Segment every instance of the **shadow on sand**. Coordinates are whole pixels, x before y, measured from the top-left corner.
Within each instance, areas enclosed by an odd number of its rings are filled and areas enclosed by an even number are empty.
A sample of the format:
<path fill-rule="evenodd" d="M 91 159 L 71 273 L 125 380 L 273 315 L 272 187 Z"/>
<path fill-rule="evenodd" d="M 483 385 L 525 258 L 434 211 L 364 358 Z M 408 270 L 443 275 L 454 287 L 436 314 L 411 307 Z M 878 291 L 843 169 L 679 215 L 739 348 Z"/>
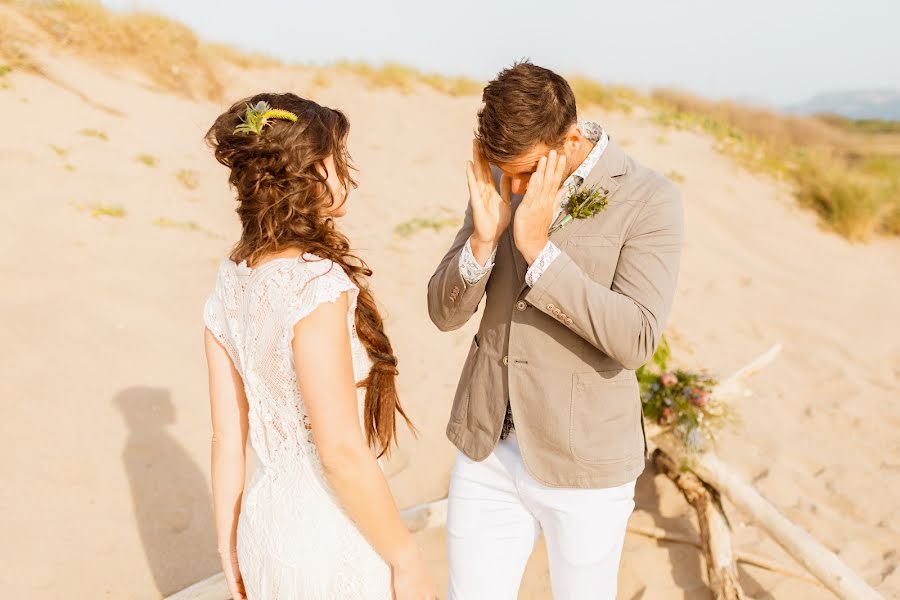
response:
<path fill-rule="evenodd" d="M 122 453 L 123 464 L 129 480 L 135 517 L 148 565 L 160 595 L 169 595 L 218 571 L 220 566 L 215 544 L 215 527 L 211 494 L 205 470 L 198 466 L 167 428 L 176 422 L 176 411 L 169 391 L 161 388 L 135 386 L 123 390 L 114 397 L 113 403 L 123 416 L 129 431 Z"/>

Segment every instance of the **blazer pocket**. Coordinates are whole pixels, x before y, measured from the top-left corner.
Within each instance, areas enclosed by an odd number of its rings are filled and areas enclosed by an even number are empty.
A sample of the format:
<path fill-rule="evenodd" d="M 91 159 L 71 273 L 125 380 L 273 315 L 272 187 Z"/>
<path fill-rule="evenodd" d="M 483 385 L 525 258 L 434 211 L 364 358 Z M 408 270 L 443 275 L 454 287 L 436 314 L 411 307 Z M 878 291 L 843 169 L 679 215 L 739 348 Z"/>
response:
<path fill-rule="evenodd" d="M 478 356 L 479 342 L 476 334 L 473 338 L 460 377 L 450 414 L 450 421 L 457 423 L 464 421 L 466 418 L 474 368 Z"/>
<path fill-rule="evenodd" d="M 622 461 L 641 453 L 639 446 L 644 442 L 641 432 L 641 407 L 638 384 L 633 370 L 618 370 L 573 374 L 570 410 L 570 451 L 579 461 L 591 463 L 608 463 Z"/>
<path fill-rule="evenodd" d="M 566 250 L 575 263 L 580 266 L 591 279 L 605 286 L 610 286 L 614 277 L 620 253 L 619 237 L 615 235 L 597 234 L 574 234 L 567 239 Z"/>

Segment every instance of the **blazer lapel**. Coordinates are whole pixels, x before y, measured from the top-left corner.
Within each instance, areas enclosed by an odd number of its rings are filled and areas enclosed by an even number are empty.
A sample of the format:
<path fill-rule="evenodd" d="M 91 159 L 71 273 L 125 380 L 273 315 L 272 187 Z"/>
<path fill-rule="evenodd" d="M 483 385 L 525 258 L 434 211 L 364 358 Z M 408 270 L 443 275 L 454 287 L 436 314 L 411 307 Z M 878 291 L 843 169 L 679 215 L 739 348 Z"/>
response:
<path fill-rule="evenodd" d="M 617 181 L 618 177 L 626 173 L 627 169 L 627 156 L 618 144 L 610 139 L 605 150 L 595 166 L 588 174 L 581 186 L 598 186 L 603 194 L 609 196 L 618 189 L 619 185 Z"/>

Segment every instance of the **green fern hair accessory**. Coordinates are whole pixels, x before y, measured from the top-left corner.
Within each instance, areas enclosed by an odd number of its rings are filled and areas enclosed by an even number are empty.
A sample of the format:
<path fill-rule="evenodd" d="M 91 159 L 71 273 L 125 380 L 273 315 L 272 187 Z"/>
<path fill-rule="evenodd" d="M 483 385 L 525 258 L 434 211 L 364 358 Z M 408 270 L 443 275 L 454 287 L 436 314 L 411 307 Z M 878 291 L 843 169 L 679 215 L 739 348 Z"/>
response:
<path fill-rule="evenodd" d="M 260 135 L 264 127 L 269 124 L 270 119 L 281 119 L 296 122 L 298 118 L 294 113 L 284 110 L 272 108 L 267 101 L 260 101 L 252 106 L 248 104 L 245 116 L 241 118 L 241 123 L 237 125 L 234 131 L 235 134 L 240 133 Z"/>

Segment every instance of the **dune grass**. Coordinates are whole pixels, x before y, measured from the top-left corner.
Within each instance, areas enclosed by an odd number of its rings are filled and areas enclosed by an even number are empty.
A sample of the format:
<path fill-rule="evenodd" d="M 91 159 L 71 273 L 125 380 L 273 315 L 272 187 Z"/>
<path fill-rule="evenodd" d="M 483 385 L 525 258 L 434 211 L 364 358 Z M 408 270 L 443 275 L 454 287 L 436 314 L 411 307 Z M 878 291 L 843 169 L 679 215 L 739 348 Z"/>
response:
<path fill-rule="evenodd" d="M 878 119 L 865 119 L 853 120 L 837 115 L 821 115 L 819 120 L 844 129 L 855 132 L 879 134 L 900 134 L 900 121 L 890 121 Z"/>
<path fill-rule="evenodd" d="M 825 225 L 851 240 L 868 239 L 872 234 L 900 235 L 900 134 L 895 126 L 887 122 L 858 124 L 845 119 L 796 117 L 730 102 L 714 102 L 679 92 L 660 90 L 653 94 L 657 122 L 667 127 L 698 129 L 712 136 L 721 150 L 749 168 L 791 181 L 794 185 L 799 202 L 815 210 Z"/>
<path fill-rule="evenodd" d="M 425 218 L 417 217 L 401 223 L 394 228 L 394 236 L 400 238 L 408 238 L 424 230 L 440 231 L 445 228 L 458 228 L 463 223 L 457 218 L 444 217 L 442 218 Z"/>
<path fill-rule="evenodd" d="M 80 134 L 86 137 L 90 137 L 102 140 L 103 141 L 109 141 L 109 135 L 104 131 L 93 128 L 86 128 L 79 131 L 79 135 Z"/>
<path fill-rule="evenodd" d="M 154 167 L 158 164 L 158 159 L 154 156 L 149 154 L 140 154 L 135 157 L 136 161 L 149 167 Z"/>
<path fill-rule="evenodd" d="M 176 178 L 187 190 L 195 190 L 199 185 L 199 179 L 198 175 L 195 171 L 188 169 L 180 169 L 176 174 Z"/>
<path fill-rule="evenodd" d="M 220 98 L 223 87 L 215 71 L 215 60 L 222 60 L 244 64 L 255 61 L 246 55 L 225 50 L 219 45 L 201 43 L 188 27 L 171 19 L 145 12 L 118 13 L 108 10 L 98 2 L 89 0 L 46 0 L 39 2 L 23 0 L 6 0 L 5 4 L 13 5 L 51 40 L 64 49 L 100 60 L 123 62 L 136 67 L 162 88 L 197 98 Z M 5 59 L 18 48 L 21 62 L 27 57 L 20 41 L 16 47 L 1 51 Z"/>
<path fill-rule="evenodd" d="M 412 67 L 398 63 L 390 62 L 377 66 L 362 62 L 348 61 L 339 61 L 333 66 L 336 70 L 352 74 L 360 78 L 372 89 L 396 89 L 404 93 L 412 92 L 416 86 L 421 85 L 451 96 L 458 96 L 480 94 L 483 84 L 474 79 L 462 76 L 447 76 L 434 73 L 426 73 Z"/>
<path fill-rule="evenodd" d="M 5 15 L 0 15 L 0 60 L 3 64 L 4 76 L 14 71 L 33 73 L 41 73 L 41 68 L 28 52 L 27 48 L 32 41 L 17 22 Z M 9 0 L 0 0 L 0 3 L 10 4 Z"/>
<path fill-rule="evenodd" d="M 126 209 L 120 205 L 113 205 L 100 202 L 94 203 L 73 202 L 69 203 L 81 212 L 87 211 L 91 216 L 95 217 L 124 218 L 127 213 Z"/>
<path fill-rule="evenodd" d="M 211 238 L 218 238 L 219 236 L 213 232 L 205 228 L 193 221 L 181 221 L 170 219 L 166 217 L 158 217 L 153 222 L 154 225 L 161 228 L 170 229 L 175 229 L 188 232 L 202 233 Z"/>
<path fill-rule="evenodd" d="M 607 85 L 582 75 L 575 75 L 566 77 L 575 95 L 577 104 L 582 107 L 593 106 L 612 111 L 620 111 L 629 114 L 634 107 L 644 103 L 644 98 L 634 90 L 620 86 Z"/>

